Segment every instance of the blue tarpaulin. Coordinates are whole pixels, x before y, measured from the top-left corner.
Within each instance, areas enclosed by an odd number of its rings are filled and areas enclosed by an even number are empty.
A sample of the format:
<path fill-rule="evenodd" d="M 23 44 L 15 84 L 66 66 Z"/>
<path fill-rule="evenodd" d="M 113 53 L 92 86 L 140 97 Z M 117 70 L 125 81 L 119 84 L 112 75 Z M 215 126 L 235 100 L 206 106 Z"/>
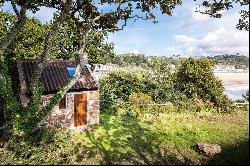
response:
<path fill-rule="evenodd" d="M 75 77 L 76 75 L 76 67 L 66 67 L 67 69 L 68 75 L 71 77 Z"/>

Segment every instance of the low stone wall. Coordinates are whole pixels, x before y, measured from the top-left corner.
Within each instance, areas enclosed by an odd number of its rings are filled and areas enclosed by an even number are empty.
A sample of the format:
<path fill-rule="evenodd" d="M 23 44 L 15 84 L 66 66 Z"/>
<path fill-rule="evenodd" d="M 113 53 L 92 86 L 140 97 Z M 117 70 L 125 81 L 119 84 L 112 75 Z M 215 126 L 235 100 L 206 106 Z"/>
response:
<path fill-rule="evenodd" d="M 85 128 L 89 125 L 94 124 L 99 124 L 100 109 L 99 98 L 99 92 L 97 91 L 83 91 L 81 92 L 74 92 L 66 93 L 66 109 L 59 109 L 59 105 L 56 105 L 54 109 L 51 111 L 47 117 L 45 117 L 41 123 L 49 124 L 53 126 L 59 127 L 63 127 L 71 129 Z M 74 94 L 82 94 L 84 93 L 88 94 L 87 95 L 87 126 L 81 126 L 75 127 L 74 124 Z M 43 95 L 42 98 L 41 103 L 42 101 L 41 106 L 44 107 L 48 104 L 53 95 Z"/>
<path fill-rule="evenodd" d="M 90 124 L 99 124 L 100 109 L 99 92 L 97 91 L 91 91 L 93 92 L 89 92 L 87 98 L 87 123 Z"/>

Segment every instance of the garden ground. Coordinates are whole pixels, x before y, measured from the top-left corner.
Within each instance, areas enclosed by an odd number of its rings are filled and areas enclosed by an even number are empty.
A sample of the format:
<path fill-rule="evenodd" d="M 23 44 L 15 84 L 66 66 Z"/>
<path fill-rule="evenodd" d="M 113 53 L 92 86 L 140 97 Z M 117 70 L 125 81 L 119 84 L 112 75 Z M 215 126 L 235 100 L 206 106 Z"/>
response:
<path fill-rule="evenodd" d="M 102 114 L 100 125 L 92 126 L 87 132 L 67 132 L 64 130 L 53 130 L 45 128 L 36 132 L 31 136 L 27 138 L 20 136 L 15 136 L 8 141 L 4 146 L 0 148 L 0 164 L 132 164 L 214 164 L 249 164 L 249 126 L 248 111 L 238 111 L 228 114 L 205 112 L 188 112 L 172 112 L 161 114 L 144 114 L 139 121 L 125 116 L 118 116 Z M 205 142 L 220 145 L 222 149 L 221 153 L 213 157 L 208 157 L 197 150 L 195 146 L 199 142 Z"/>

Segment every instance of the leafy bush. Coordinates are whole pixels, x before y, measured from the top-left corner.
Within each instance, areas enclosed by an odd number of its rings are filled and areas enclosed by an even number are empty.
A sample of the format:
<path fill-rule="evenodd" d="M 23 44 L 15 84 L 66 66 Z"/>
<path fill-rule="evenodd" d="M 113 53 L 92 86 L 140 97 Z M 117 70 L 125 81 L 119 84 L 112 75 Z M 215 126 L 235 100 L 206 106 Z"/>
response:
<path fill-rule="evenodd" d="M 111 113 L 116 113 L 119 108 L 128 108 L 132 110 L 128 111 L 135 116 L 139 116 L 144 112 L 149 111 L 152 113 L 167 112 L 175 109 L 179 110 L 204 111 L 208 111 L 218 109 L 219 111 L 228 112 L 234 110 L 233 102 L 226 97 L 223 93 L 224 89 L 222 82 L 215 77 L 212 71 L 213 63 L 209 60 L 204 58 L 202 59 L 191 59 L 191 58 L 182 62 L 182 64 L 176 72 L 170 69 L 167 61 L 158 60 L 154 62 L 151 70 L 146 70 L 138 67 L 128 68 L 122 68 L 109 74 L 109 75 L 101 80 L 101 110 Z M 127 102 L 134 103 L 131 105 L 127 104 Z M 173 106 L 168 107 L 166 103 Z"/>
<path fill-rule="evenodd" d="M 155 103 L 149 95 L 139 92 L 140 93 L 134 93 L 130 95 L 129 100 L 128 99 L 130 106 L 131 104 L 131 109 L 132 111 L 135 115 L 135 117 L 139 117 L 144 113 L 151 109 L 153 104 L 154 105 Z"/>
<path fill-rule="evenodd" d="M 245 93 L 245 94 L 242 95 L 242 97 L 243 97 L 245 101 L 249 101 L 249 91 L 248 89 Z"/>
<path fill-rule="evenodd" d="M 176 110 L 177 110 L 177 109 L 172 102 L 167 102 L 162 105 L 160 104 L 153 105 L 151 108 L 150 112 L 156 115 L 156 114 L 163 113 L 167 113 L 172 112 Z"/>
<path fill-rule="evenodd" d="M 114 112 L 123 101 L 128 101 L 130 95 L 133 93 L 146 91 L 146 81 L 147 83 L 149 77 L 149 73 L 145 70 L 141 68 L 133 67 L 135 68 L 123 68 L 116 71 L 112 72 L 106 77 L 105 77 L 100 81 L 101 101 L 101 110 L 104 110 L 110 112 Z"/>
<path fill-rule="evenodd" d="M 175 75 L 174 71 L 170 68 L 169 63 L 169 62 L 165 60 L 157 59 L 152 64 L 152 70 L 150 79 L 148 87 L 148 91 L 147 93 L 151 95 L 154 100 L 155 101 L 159 103 L 163 103 L 167 101 L 173 101 L 178 96 L 178 92 L 174 90 L 173 83 L 175 79 Z"/>
<path fill-rule="evenodd" d="M 224 112 L 230 112 L 232 111 L 237 107 L 235 106 L 233 101 L 229 99 L 228 98 L 226 95 L 223 95 L 223 97 L 222 95 L 220 99 L 219 97 L 219 102 L 217 106 L 219 109 L 219 111 Z"/>
<path fill-rule="evenodd" d="M 190 58 L 183 61 L 177 72 L 177 75 L 174 87 L 175 87 L 175 89 L 183 93 L 189 98 L 197 97 L 198 98 L 202 99 L 203 101 L 207 101 L 213 102 L 215 106 L 220 108 L 221 110 L 226 111 L 232 110 L 232 102 L 223 94 L 224 90 L 224 85 L 223 87 L 222 81 L 215 77 L 215 76 L 212 71 L 214 64 L 212 61 L 206 58 L 204 58 L 196 59 Z"/>
<path fill-rule="evenodd" d="M 56 129 L 48 127 L 43 126 L 43 127 L 36 130 L 28 135 L 30 136 L 24 135 L 22 136 L 18 135 L 14 135 L 5 145 L 1 152 L 0 150 L 1 155 L 0 162 L 2 164 L 18 164 L 16 165 L 23 164 L 49 164 L 47 165 L 54 164 L 68 164 L 72 155 L 72 151 L 74 146 L 71 141 L 69 132 L 65 131 L 62 129 Z"/>
<path fill-rule="evenodd" d="M 152 100 L 152 98 L 150 95 L 139 92 L 140 93 L 133 93 L 129 98 L 129 105 L 127 108 L 130 110 L 126 113 L 129 115 L 134 117 L 138 119 L 142 118 L 145 114 L 159 115 L 159 113 L 165 113 L 174 111 L 176 108 L 171 102 L 167 102 L 160 104 L 159 104 Z M 125 109 L 126 108 L 122 109 L 125 110 Z"/>

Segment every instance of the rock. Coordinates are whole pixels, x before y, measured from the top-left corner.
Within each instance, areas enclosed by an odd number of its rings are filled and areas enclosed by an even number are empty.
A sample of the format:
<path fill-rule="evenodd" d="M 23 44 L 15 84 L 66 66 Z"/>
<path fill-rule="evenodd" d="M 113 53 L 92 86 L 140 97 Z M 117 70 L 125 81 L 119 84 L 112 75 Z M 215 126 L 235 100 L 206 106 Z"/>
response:
<path fill-rule="evenodd" d="M 211 157 L 215 155 L 216 154 L 220 153 L 221 151 L 221 147 L 219 145 L 215 144 L 199 143 L 197 145 L 198 149 L 205 153 L 206 155 Z"/>

